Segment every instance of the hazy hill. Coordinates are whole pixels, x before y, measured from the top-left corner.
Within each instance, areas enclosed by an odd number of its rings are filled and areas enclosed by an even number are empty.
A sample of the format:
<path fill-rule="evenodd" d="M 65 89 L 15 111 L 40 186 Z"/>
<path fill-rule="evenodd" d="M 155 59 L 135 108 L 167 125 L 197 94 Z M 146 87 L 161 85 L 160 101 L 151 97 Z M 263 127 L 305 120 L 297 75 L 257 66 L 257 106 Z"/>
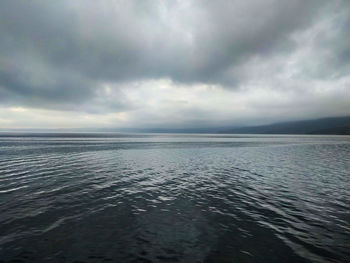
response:
<path fill-rule="evenodd" d="M 92 133 L 157 133 L 181 133 L 224 134 L 224 133 L 229 134 L 325 134 L 346 135 L 350 135 L 350 116 L 345 117 L 337 117 L 308 120 L 288 122 L 283 122 L 266 125 L 241 127 L 224 127 L 190 128 L 92 128 L 70 129 L 0 129 L 3 134 L 8 133 L 14 133 L 18 132 L 25 133 L 30 133 L 32 137 L 34 132 L 39 135 L 43 133 L 52 133 L 52 137 L 57 133 L 83 133 L 87 132 Z"/>
<path fill-rule="evenodd" d="M 308 120 L 289 122 L 276 123 L 268 125 L 257 126 L 236 128 L 221 130 L 220 133 L 251 134 L 329 134 L 350 135 L 350 116 L 345 117 L 341 117 L 325 118 L 312 120 Z"/>
<path fill-rule="evenodd" d="M 337 117 L 308 120 L 288 122 L 283 122 L 266 125 L 241 127 L 221 127 L 199 128 L 182 128 L 177 129 L 165 128 L 133 129 L 123 129 L 119 131 L 129 132 L 160 133 L 209 133 L 254 134 L 329 134 L 350 135 L 350 116 L 346 117 Z"/>

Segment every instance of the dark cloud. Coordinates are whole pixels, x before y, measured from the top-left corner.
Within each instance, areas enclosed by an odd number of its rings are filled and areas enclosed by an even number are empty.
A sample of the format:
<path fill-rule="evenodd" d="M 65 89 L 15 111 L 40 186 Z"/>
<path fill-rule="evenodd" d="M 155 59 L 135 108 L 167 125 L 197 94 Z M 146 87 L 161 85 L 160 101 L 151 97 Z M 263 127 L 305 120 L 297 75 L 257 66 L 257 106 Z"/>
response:
<path fill-rule="evenodd" d="M 245 84 L 251 73 L 249 68 L 256 57 L 262 61 L 281 56 L 287 56 L 303 46 L 291 36 L 309 30 L 320 21 L 328 21 L 331 31 L 328 35 L 316 35 L 309 44 L 325 56 L 312 58 L 321 65 L 309 64 L 299 75 L 305 78 L 340 78 L 348 73 L 350 63 L 349 48 L 350 16 L 349 5 L 346 1 L 300 0 L 209 1 L 155 1 L 151 0 L 117 1 L 36 1 L 4 0 L 0 2 L 0 100 L 1 104 L 96 112 L 124 110 L 134 106 L 120 93 L 111 100 L 105 101 L 97 96 L 109 97 L 103 91 L 105 83 L 114 83 L 113 88 L 129 82 L 166 78 L 184 84 L 203 83 L 219 85 L 229 88 L 237 88 Z"/>

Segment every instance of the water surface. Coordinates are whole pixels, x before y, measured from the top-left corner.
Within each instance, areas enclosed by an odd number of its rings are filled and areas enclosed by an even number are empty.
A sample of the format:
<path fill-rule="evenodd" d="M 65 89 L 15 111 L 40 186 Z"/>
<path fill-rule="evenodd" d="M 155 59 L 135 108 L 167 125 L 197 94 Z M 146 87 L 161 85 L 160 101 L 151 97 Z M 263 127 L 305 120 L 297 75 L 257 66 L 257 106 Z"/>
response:
<path fill-rule="evenodd" d="M 77 134 L 38 134 L 2 133 L 0 137 L 0 262 L 239 262 L 294 262 L 350 262 L 350 136 L 264 136 L 242 135 L 179 135 L 91 133 Z"/>

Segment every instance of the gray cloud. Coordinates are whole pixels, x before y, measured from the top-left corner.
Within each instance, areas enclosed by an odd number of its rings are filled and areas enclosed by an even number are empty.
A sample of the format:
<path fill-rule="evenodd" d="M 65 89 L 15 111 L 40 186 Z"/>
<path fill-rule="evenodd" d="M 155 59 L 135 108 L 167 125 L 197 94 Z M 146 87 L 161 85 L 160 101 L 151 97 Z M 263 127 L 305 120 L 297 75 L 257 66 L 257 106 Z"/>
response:
<path fill-rule="evenodd" d="M 338 79 L 347 75 L 350 69 L 350 49 L 348 44 L 350 40 L 350 7 L 346 1 L 300 0 L 208 1 L 156 1 L 146 0 L 123 1 L 38 1 L 2 0 L 0 4 L 0 103 L 4 105 L 25 106 L 48 109 L 73 110 L 92 112 L 123 111 L 137 107 L 117 88 L 134 82 L 161 79 L 170 79 L 182 85 L 204 84 L 217 85 L 230 89 L 235 89 L 249 86 L 252 80 L 268 85 L 278 86 L 275 76 L 286 66 L 286 60 L 308 45 L 315 53 L 309 52 L 310 61 L 299 66 L 299 73 L 292 76 L 298 79 Z M 113 83 L 114 95 L 113 100 L 104 93 L 105 84 Z M 268 65 L 263 70 L 255 68 L 254 60 Z M 316 30 L 319 23 L 329 28 L 329 33 Z M 271 80 L 266 76 L 259 76 L 267 72 L 271 74 Z"/>

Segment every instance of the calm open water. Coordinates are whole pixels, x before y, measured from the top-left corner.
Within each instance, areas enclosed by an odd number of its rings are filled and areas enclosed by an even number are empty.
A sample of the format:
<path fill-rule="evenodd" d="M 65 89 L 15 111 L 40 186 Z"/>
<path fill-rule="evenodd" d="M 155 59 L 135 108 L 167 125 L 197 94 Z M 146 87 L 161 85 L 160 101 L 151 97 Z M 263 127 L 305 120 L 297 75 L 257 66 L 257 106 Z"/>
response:
<path fill-rule="evenodd" d="M 218 135 L 86 134 L 0 134 L 0 262 L 230 262 L 234 263 L 255 262 L 264 263 L 283 262 L 350 262 L 350 136 L 272 136 Z"/>

